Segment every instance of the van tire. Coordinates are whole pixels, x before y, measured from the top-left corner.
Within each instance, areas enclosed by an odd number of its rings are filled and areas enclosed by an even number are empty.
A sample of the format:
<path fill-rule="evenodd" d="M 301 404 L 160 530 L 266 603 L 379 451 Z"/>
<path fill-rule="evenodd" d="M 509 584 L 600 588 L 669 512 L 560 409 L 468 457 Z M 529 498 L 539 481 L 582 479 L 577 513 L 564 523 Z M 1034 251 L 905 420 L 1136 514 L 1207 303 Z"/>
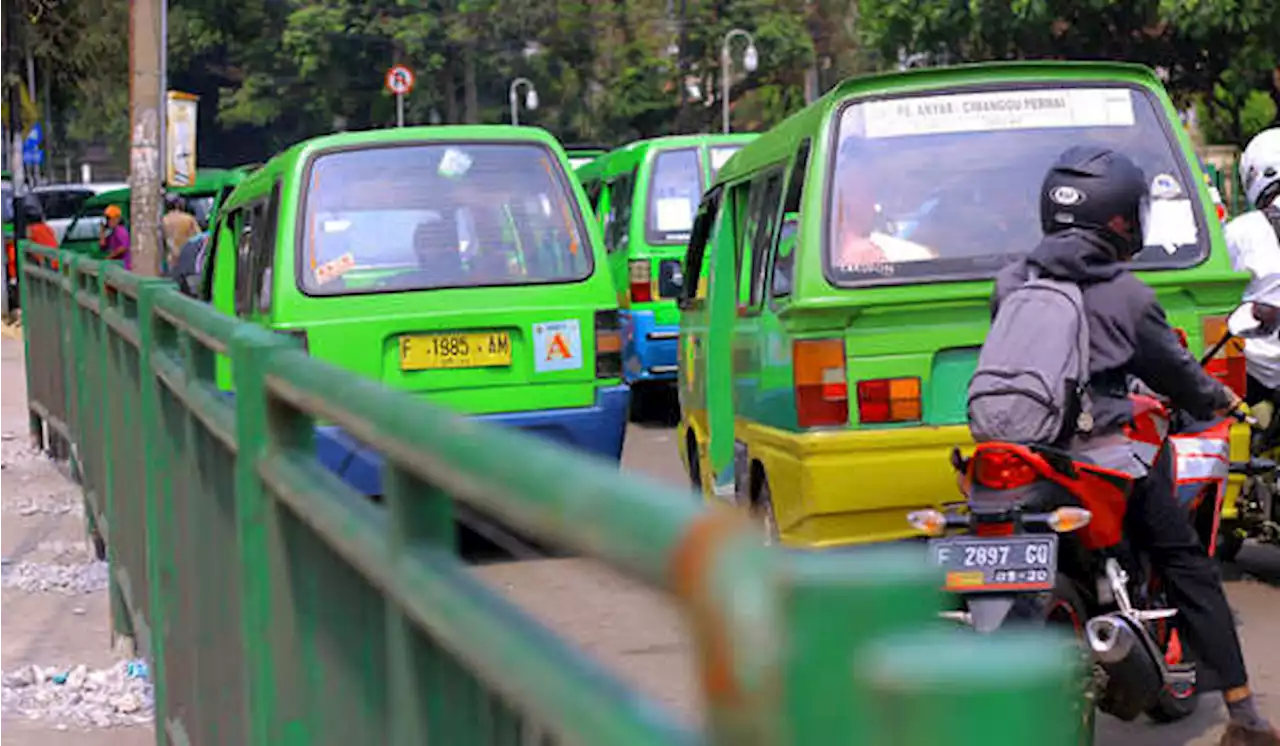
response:
<path fill-rule="evenodd" d="M 777 545 L 780 541 L 777 521 L 771 497 L 771 491 L 767 479 L 762 474 L 760 484 L 755 498 L 752 504 L 752 513 L 761 526 L 762 536 L 766 545 Z"/>
<path fill-rule="evenodd" d="M 703 487 L 701 476 L 697 439 L 692 429 L 689 429 L 686 438 L 686 451 L 688 462 L 688 467 L 687 471 L 694 490 L 702 495 Z"/>

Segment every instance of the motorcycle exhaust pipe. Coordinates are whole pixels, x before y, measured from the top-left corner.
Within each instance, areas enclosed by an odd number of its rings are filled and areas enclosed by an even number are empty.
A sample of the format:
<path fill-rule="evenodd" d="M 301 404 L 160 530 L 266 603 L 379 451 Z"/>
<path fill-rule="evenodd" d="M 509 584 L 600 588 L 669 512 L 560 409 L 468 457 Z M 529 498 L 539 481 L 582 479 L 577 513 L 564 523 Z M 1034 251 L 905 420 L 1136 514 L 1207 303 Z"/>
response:
<path fill-rule="evenodd" d="M 1122 620 L 1111 613 L 1092 618 L 1086 623 L 1085 630 L 1087 642 L 1094 656 L 1100 663 L 1107 664 L 1119 663 L 1128 657 L 1134 646 L 1138 641 L 1131 627 Z"/>

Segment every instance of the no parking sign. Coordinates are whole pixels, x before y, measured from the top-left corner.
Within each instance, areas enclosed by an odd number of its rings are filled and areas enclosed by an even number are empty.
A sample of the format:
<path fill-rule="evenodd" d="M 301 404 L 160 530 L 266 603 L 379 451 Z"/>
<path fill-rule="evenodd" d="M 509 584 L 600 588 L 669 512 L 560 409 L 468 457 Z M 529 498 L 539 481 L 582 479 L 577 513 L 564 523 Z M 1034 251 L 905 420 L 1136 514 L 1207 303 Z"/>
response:
<path fill-rule="evenodd" d="M 387 71 L 385 79 L 385 85 L 388 91 L 399 96 L 407 95 L 413 88 L 415 81 L 414 73 L 410 69 L 403 65 L 394 65 Z"/>

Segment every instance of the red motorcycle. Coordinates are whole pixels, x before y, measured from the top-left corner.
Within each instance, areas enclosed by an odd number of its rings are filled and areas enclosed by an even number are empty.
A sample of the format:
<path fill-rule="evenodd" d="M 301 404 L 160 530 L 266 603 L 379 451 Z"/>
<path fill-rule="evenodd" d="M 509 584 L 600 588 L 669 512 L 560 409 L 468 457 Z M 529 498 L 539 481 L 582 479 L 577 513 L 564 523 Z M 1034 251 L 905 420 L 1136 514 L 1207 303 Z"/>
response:
<path fill-rule="evenodd" d="M 983 442 L 967 460 L 956 449 L 951 456 L 960 486 L 968 501 L 965 509 L 949 512 L 926 510 L 911 513 L 908 522 L 930 536 L 929 558 L 944 570 L 945 589 L 958 595 L 964 607 L 946 615 L 986 634 L 1015 623 L 1052 624 L 1069 628 L 1091 653 L 1093 675 L 1085 688 L 1084 719 L 1091 734 L 1094 707 L 1126 721 L 1145 713 L 1157 721 L 1174 721 L 1190 715 L 1197 706 L 1195 667 L 1191 652 L 1182 646 L 1160 579 L 1147 557 L 1126 543 L 1122 528 L 1136 477 L 1107 465 L 1106 447 L 1090 451 L 1089 458 L 1040 445 Z M 1112 446 L 1153 458 L 1166 443 L 1173 449 L 1177 498 L 1210 555 L 1214 554 L 1220 512 L 1229 476 L 1229 419 L 1195 424 L 1153 396 L 1133 393 L 1134 422 Z"/>

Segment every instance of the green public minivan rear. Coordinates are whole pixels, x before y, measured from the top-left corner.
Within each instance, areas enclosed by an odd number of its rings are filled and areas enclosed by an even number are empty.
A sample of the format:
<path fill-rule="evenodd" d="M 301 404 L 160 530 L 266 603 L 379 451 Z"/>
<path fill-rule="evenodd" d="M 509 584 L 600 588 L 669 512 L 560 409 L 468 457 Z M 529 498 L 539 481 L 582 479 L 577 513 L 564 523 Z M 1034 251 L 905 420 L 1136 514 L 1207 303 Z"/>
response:
<path fill-rule="evenodd" d="M 622 311 L 624 380 L 632 386 L 634 396 L 642 396 L 647 387 L 671 385 L 676 380 L 679 312 L 675 304 L 682 261 L 701 194 L 731 156 L 755 138 L 754 134 L 672 136 L 638 141 L 611 152 L 576 170 L 601 223 L 615 287 Z"/>
<path fill-rule="evenodd" d="M 972 444 L 966 418 L 967 388 L 991 320 L 992 279 L 1001 268 L 1029 252 L 1041 239 L 1039 188 L 1051 163 L 1070 146 L 1094 144 L 1126 153 L 1143 169 L 1150 184 L 1151 226 L 1134 268 L 1199 354 L 1221 336 L 1226 316 L 1239 302 L 1245 278 L 1232 271 L 1214 206 L 1194 152 L 1169 97 L 1152 71 L 1132 65 L 1052 62 L 987 64 L 859 77 L 840 85 L 736 154 L 704 197 L 691 237 L 681 298 L 681 451 L 692 478 L 707 493 L 754 509 L 771 537 L 789 545 L 821 547 L 915 536 L 905 518 L 909 511 L 962 501 L 949 455 Z M 1208 369 L 1243 392 L 1244 360 L 1228 345 Z M 1248 428 L 1233 430 L 1233 458 L 1247 454 Z M 709 288 L 691 282 L 706 273 Z"/>
<path fill-rule="evenodd" d="M 202 294 L 220 309 L 301 339 L 311 355 L 482 419 L 523 429 L 617 461 L 621 455 L 629 391 L 621 382 L 617 308 L 597 227 L 586 216 L 585 194 L 570 173 L 563 149 L 549 134 L 535 128 L 499 126 L 434 126 L 336 134 L 302 142 L 274 158 L 237 187 L 220 212 Z M 377 466 L 343 433 L 327 432 L 319 444 L 321 457 L 358 489 L 378 495 Z"/>

